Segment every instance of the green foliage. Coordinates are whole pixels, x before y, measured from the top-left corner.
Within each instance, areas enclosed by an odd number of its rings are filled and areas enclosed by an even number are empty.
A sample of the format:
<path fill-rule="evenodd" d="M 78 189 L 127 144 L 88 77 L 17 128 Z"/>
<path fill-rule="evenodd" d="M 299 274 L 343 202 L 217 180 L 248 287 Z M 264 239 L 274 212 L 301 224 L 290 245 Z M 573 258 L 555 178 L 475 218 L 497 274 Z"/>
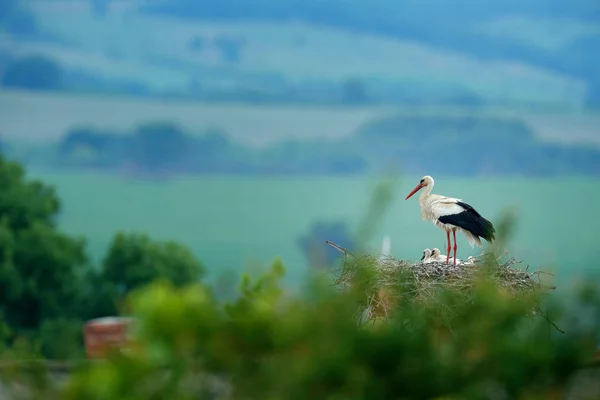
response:
<path fill-rule="evenodd" d="M 154 242 L 147 235 L 119 233 L 115 236 L 101 268 L 97 270 L 89 266 L 84 239 L 67 235 L 56 228 L 55 220 L 60 210 L 60 203 L 53 188 L 39 181 L 26 179 L 23 166 L 0 157 L 0 318 L 2 335 L 0 345 L 7 345 L 9 349 L 24 348 L 16 354 L 42 355 L 56 359 L 75 358 L 83 356 L 82 327 L 85 319 L 116 314 L 120 308 L 122 296 L 137 287 L 158 278 L 165 278 L 176 286 L 198 281 L 203 275 L 204 268 L 188 249 L 174 242 Z"/>
<path fill-rule="evenodd" d="M 17 330 L 37 330 L 42 320 L 74 314 L 78 296 L 77 288 L 80 270 L 87 264 L 87 258 L 84 250 L 85 244 L 83 239 L 70 237 L 56 230 L 54 226 L 54 220 L 61 206 L 53 188 L 38 181 L 26 180 L 21 166 L 0 158 L 0 188 L 2 192 L 0 199 L 0 315 L 7 324 Z"/>
<path fill-rule="evenodd" d="M 122 301 L 123 297 L 133 290 L 157 279 L 164 279 L 177 287 L 192 282 L 196 282 L 203 277 L 205 271 L 204 267 L 187 248 L 177 243 L 169 241 L 153 241 L 146 234 L 118 232 L 113 238 L 99 271 L 89 271 L 85 279 L 86 283 L 85 295 L 81 313 L 86 319 L 118 314 L 125 306 Z"/>
<path fill-rule="evenodd" d="M 48 318 L 72 314 L 78 297 L 79 271 L 86 266 L 87 259 L 84 249 L 84 240 L 73 238 L 61 233 L 42 223 L 36 222 L 28 229 L 16 232 L 14 239 L 14 248 L 6 248 L 4 252 L 12 252 L 12 259 L 8 259 L 7 269 L 11 272 L 4 284 L 8 288 L 6 297 L 2 298 L 2 304 L 6 307 L 3 312 L 7 321 L 14 325 L 26 328 L 37 328 L 40 321 Z"/>
<path fill-rule="evenodd" d="M 103 263 L 103 278 L 115 284 L 124 292 L 128 292 L 140 286 L 159 278 L 165 278 L 177 286 L 198 280 L 204 275 L 204 267 L 187 248 L 175 242 L 169 241 L 163 242 L 153 241 L 145 234 L 134 233 L 128 234 L 120 232 L 116 234 L 111 243 Z"/>
<path fill-rule="evenodd" d="M 54 188 L 36 180 L 26 180 L 23 166 L 15 162 L 7 161 L 4 157 L 0 156 L 0 188 L 2 195 L 0 198 L 0 213 L 6 220 L 10 229 L 18 230 L 29 227 L 33 221 L 40 221 L 49 225 L 53 225 L 55 217 L 60 210 L 60 202 L 55 192 Z"/>
<path fill-rule="evenodd" d="M 457 304 L 455 318 L 450 328 L 440 323 L 438 312 L 426 305 L 399 301 L 394 318 L 385 323 L 357 328 L 355 312 L 364 294 L 359 290 L 337 291 L 321 281 L 315 281 L 304 292 L 294 295 L 284 293 L 278 285 L 285 269 L 277 261 L 268 273 L 254 281 L 247 277 L 242 278 L 239 297 L 233 302 L 219 304 L 205 285 L 197 284 L 176 288 L 166 282 L 157 282 L 136 292 L 130 299 L 137 321 L 135 333 L 136 345 L 130 352 L 113 355 L 109 363 L 91 366 L 79 372 L 65 390 L 65 398 L 146 399 L 187 399 L 215 395 L 219 398 L 296 398 L 458 398 L 477 399 L 495 391 L 513 398 L 533 399 L 552 398 L 557 394 L 564 394 L 571 374 L 589 360 L 595 349 L 595 333 L 597 321 L 586 327 L 573 324 L 567 335 L 550 335 L 545 319 L 532 319 L 529 315 L 535 296 L 517 301 L 484 275 L 473 290 L 470 302 L 456 302 L 456 294 L 451 289 L 440 291 L 438 303 Z M 597 311 L 600 302 L 586 302 Z"/>
<path fill-rule="evenodd" d="M 42 354 L 48 355 L 53 359 L 75 359 L 84 357 L 82 320 L 75 318 L 71 318 L 59 317 L 55 319 L 45 320 L 41 325 L 38 333 L 41 346 L 40 350 Z"/>
<path fill-rule="evenodd" d="M 88 270 L 82 279 L 81 296 L 82 300 L 79 306 L 79 315 L 85 320 L 104 316 L 117 315 L 128 311 L 124 299 L 131 291 L 157 280 L 161 280 L 177 287 L 193 282 L 197 282 L 204 276 L 205 268 L 185 246 L 171 241 L 156 241 L 141 233 L 130 233 L 118 232 L 113 238 L 108 248 L 107 253 L 98 270 Z"/>
<path fill-rule="evenodd" d="M 83 281 L 81 286 L 82 296 L 79 314 L 84 320 L 101 317 L 115 315 L 121 307 L 121 298 L 123 293 L 116 284 L 106 279 L 101 270 L 88 270 L 83 277 Z"/>

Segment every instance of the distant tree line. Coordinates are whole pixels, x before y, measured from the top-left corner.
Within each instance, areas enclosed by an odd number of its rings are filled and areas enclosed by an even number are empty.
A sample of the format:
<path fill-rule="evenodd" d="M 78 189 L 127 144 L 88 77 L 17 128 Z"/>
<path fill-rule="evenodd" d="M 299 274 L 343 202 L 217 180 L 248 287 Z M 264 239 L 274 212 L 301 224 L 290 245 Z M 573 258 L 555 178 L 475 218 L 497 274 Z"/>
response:
<path fill-rule="evenodd" d="M 100 131 L 92 128 L 77 128 L 69 131 L 57 146 L 53 165 L 63 167 L 105 169 L 149 176 L 204 173 L 262 174 L 347 173 L 358 172 L 364 167 L 363 162 L 356 155 L 340 153 L 303 153 L 294 158 L 288 158 L 287 149 L 271 149 L 265 152 L 251 149 L 231 142 L 223 132 L 218 130 L 209 130 L 200 135 L 192 135 L 187 133 L 177 124 L 166 122 L 152 122 L 138 126 L 132 133 Z M 292 147 L 303 145 L 292 143 Z"/>
<path fill-rule="evenodd" d="M 536 137 L 525 123 L 517 119 L 486 117 L 429 117 L 391 115 L 364 124 L 353 134 L 334 142 L 318 140 L 289 140 L 261 149 L 250 148 L 231 141 L 223 131 L 215 129 L 197 133 L 189 133 L 175 123 L 158 121 L 141 124 L 131 132 L 114 132 L 88 127 L 71 128 L 57 145 L 48 145 L 20 154 L 21 162 L 64 168 L 107 170 L 149 177 L 166 177 L 183 174 L 199 174 L 316 175 L 337 174 L 352 175 L 376 172 L 392 167 L 408 172 L 420 173 L 425 170 L 432 174 L 469 176 L 482 174 L 497 175 L 555 176 L 560 175 L 598 175 L 600 171 L 600 149 L 587 146 L 572 146 L 543 142 Z M 9 145 L 6 154 L 11 154 Z"/>
<path fill-rule="evenodd" d="M 409 82 L 404 83 L 398 82 L 390 83 L 387 90 L 374 89 L 368 80 L 360 77 L 350 77 L 339 82 L 333 82 L 323 79 L 307 84 L 289 82 L 285 77 L 275 74 L 267 78 L 256 78 L 246 77 L 230 88 L 216 88 L 206 84 L 206 80 L 199 76 L 191 80 L 187 88 L 172 90 L 152 90 L 145 82 L 101 77 L 92 72 L 66 69 L 49 55 L 34 54 L 20 57 L 0 57 L 0 85 L 6 88 L 77 93 L 98 93 L 153 98 L 183 99 L 214 102 L 236 102 L 271 104 L 312 104 L 356 106 L 364 105 L 401 104 L 441 105 L 446 104 L 471 107 L 500 104 L 474 92 L 470 89 L 458 86 L 438 93 L 426 90 L 422 91 Z M 228 62 L 236 62 L 243 42 L 241 39 L 222 37 L 215 44 Z M 586 101 L 588 106 L 595 107 L 600 106 L 598 89 L 600 82 L 592 81 L 588 88 Z M 170 64 L 162 60 L 148 60 L 149 63 L 164 66 Z M 202 41 L 195 40 L 189 46 L 202 48 Z"/>
<path fill-rule="evenodd" d="M 12 89 L 77 93 L 98 93 L 153 98 L 183 99 L 214 102 L 232 102 L 286 104 L 330 104 L 352 106 L 375 104 L 448 104 L 470 106 L 478 106 L 486 104 L 486 100 L 467 89 L 456 88 L 449 94 L 421 93 L 413 89 L 406 91 L 402 90 L 402 84 L 395 84 L 394 89 L 387 92 L 374 91 L 367 80 L 359 77 L 353 77 L 337 82 L 331 82 L 325 79 L 307 84 L 289 82 L 285 77 L 274 74 L 267 77 L 257 78 L 248 77 L 241 79 L 230 88 L 213 87 L 206 84 L 207 80 L 200 76 L 193 78 L 187 88 L 172 90 L 157 90 L 140 81 L 101 77 L 90 71 L 70 70 L 50 56 L 43 54 L 31 54 L 20 57 L 0 56 L 0 86 Z M 216 41 L 215 45 L 222 53 L 227 62 L 236 62 L 241 44 L 239 39 L 224 37 Z M 172 65 L 164 60 L 149 60 L 148 62 L 162 67 Z M 193 41 L 189 46 L 202 48 L 202 41 Z"/>

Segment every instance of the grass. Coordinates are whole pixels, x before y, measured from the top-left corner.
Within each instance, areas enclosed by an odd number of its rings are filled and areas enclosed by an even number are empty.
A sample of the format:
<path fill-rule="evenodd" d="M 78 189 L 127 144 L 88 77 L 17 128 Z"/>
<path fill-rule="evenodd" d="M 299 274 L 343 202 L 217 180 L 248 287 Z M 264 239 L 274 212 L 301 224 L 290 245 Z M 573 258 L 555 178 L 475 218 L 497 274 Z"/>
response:
<path fill-rule="evenodd" d="M 87 237 L 90 251 L 96 260 L 101 258 L 111 237 L 117 230 L 142 231 L 157 239 L 173 239 L 188 245 L 207 266 L 211 279 L 225 272 L 254 268 L 261 269 L 279 255 L 288 269 L 287 284 L 292 285 L 309 270 L 308 262 L 296 240 L 308 232 L 314 221 L 347 221 L 354 232 L 360 225 L 360 217 L 369 203 L 374 179 L 353 177 L 283 178 L 206 176 L 166 182 L 131 181 L 116 175 L 91 173 L 32 171 L 32 175 L 56 185 L 63 204 L 60 226 L 67 231 Z M 450 179 L 436 177 L 436 192 L 465 199 L 495 223 L 507 208 L 515 211 L 517 219 L 514 233 L 506 247 L 515 258 L 525 260 L 533 267 L 557 274 L 557 282 L 570 280 L 585 268 L 595 269 L 597 265 L 596 253 L 588 250 L 598 247 L 596 231 L 599 217 L 589 214 L 600 192 L 600 181 L 591 179 Z M 395 186 L 391 206 L 369 236 L 366 250 L 379 251 L 384 234 L 391 237 L 391 256 L 403 259 L 419 259 L 424 248 L 445 248 L 445 235 L 429 223 L 420 219 L 417 201 L 402 200 L 414 185 L 412 179 L 403 179 Z M 457 235 L 459 259 L 481 252 L 479 248 L 471 249 L 462 235 Z M 568 212 L 555 211 L 569 205 Z"/>
<path fill-rule="evenodd" d="M 43 29 L 71 43 L 70 47 L 46 44 L 14 43 L 22 52 L 32 45 L 37 51 L 44 50 L 70 67 L 78 67 L 121 78 L 140 79 L 153 86 L 186 85 L 191 76 L 204 76 L 215 68 L 222 71 L 233 71 L 233 75 L 223 75 L 226 79 L 238 73 L 276 73 L 293 80 L 324 79 L 338 81 L 345 78 L 357 76 L 387 80 L 389 86 L 393 81 L 428 86 L 458 85 L 490 99 L 515 98 L 527 101 L 551 101 L 580 103 L 585 95 L 585 85 L 577 79 L 525 64 L 506 60 L 483 61 L 455 52 L 437 49 L 414 41 L 395 39 L 296 22 L 244 22 L 224 23 L 180 20 L 139 15 L 132 9 L 114 12 L 103 19 L 94 18 L 87 7 L 71 2 L 55 2 L 35 1 L 30 3 Z M 215 35 L 225 35 L 243 40 L 245 44 L 241 61 L 233 66 L 223 61 L 210 42 Z M 201 37 L 207 44 L 203 52 L 194 52 L 188 48 L 188 43 L 195 37 Z M 180 62 L 180 67 L 163 67 L 147 62 L 157 58 Z"/>

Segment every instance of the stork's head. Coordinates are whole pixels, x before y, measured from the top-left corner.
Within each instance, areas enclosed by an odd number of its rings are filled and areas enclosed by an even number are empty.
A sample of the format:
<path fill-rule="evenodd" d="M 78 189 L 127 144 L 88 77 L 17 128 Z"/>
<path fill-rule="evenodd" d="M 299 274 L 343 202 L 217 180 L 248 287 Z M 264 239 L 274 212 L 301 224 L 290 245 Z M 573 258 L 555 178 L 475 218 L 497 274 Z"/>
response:
<path fill-rule="evenodd" d="M 434 181 L 432 177 L 428 175 L 421 177 L 420 181 L 414 189 L 406 196 L 405 200 L 407 200 L 413 195 L 421 189 L 425 187 L 432 187 L 434 183 Z"/>
<path fill-rule="evenodd" d="M 421 261 L 423 261 L 431 257 L 432 251 L 428 248 L 426 248 L 423 252 L 423 257 L 422 255 Z"/>
<path fill-rule="evenodd" d="M 437 257 L 441 255 L 441 253 L 439 249 L 438 248 L 434 248 L 433 250 L 432 248 L 431 255 L 433 257 Z"/>

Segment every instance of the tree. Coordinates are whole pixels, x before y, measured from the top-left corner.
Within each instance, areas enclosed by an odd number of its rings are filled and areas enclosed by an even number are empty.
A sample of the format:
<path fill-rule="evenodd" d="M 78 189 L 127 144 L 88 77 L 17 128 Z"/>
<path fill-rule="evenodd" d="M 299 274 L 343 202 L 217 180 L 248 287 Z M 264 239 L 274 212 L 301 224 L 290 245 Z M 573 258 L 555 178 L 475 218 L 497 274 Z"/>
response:
<path fill-rule="evenodd" d="M 114 315 L 118 314 L 120 307 L 120 299 L 121 297 L 119 289 L 116 284 L 105 279 L 104 275 L 102 270 L 88 270 L 83 278 L 82 293 L 82 297 L 79 309 L 79 316 L 84 320 Z"/>
<path fill-rule="evenodd" d="M 164 278 L 177 286 L 196 281 L 203 276 L 204 268 L 186 247 L 173 242 L 156 242 L 141 234 L 116 234 L 100 271 L 90 269 L 85 250 L 85 239 L 66 235 L 56 227 L 56 217 L 60 211 L 60 203 L 54 188 L 36 180 L 26 179 L 23 167 L 0 156 L 0 345 L 25 337 L 30 343 L 37 343 L 44 356 L 55 358 L 65 358 L 82 354 L 82 320 L 117 313 L 122 295 L 157 278 Z"/>
<path fill-rule="evenodd" d="M 102 279 L 115 285 L 121 294 L 127 293 L 132 290 L 159 278 L 166 279 L 176 286 L 198 281 L 204 274 L 204 267 L 185 246 L 171 241 L 160 242 L 151 240 L 146 234 L 134 233 L 127 234 L 119 231 L 113 238 L 102 266 Z"/>
<path fill-rule="evenodd" d="M 184 162 L 190 148 L 190 140 L 178 125 L 168 122 L 150 122 L 142 125 L 138 127 L 131 142 L 132 156 L 137 166 L 147 171 L 162 171 L 174 168 Z"/>
<path fill-rule="evenodd" d="M 100 131 L 96 129 L 87 127 L 77 127 L 68 131 L 67 133 L 61 140 L 58 147 L 58 151 L 61 157 L 60 162 L 69 165 L 102 167 L 113 166 L 118 167 L 123 160 L 126 152 L 124 135 L 117 133 Z"/>
<path fill-rule="evenodd" d="M 37 180 L 25 180 L 25 170 L 20 164 L 6 160 L 0 155 L 0 218 L 5 218 L 10 232 L 17 232 L 31 227 L 34 221 L 53 226 L 55 222 L 55 218 L 60 210 L 60 202 L 53 187 L 47 185 Z"/>
<path fill-rule="evenodd" d="M 37 330 L 43 321 L 61 316 L 73 316 L 77 313 L 76 306 L 79 299 L 80 275 L 81 271 L 87 264 L 84 240 L 64 234 L 55 227 L 55 219 L 60 209 L 60 203 L 53 188 L 37 180 L 27 180 L 21 165 L 6 160 L 0 156 L 0 316 L 17 333 Z"/>
<path fill-rule="evenodd" d="M 29 56 L 10 62 L 7 67 L 1 80 L 2 85 L 6 87 L 19 88 L 35 90 L 56 90 L 62 87 L 63 72 L 61 66 L 53 60 L 43 56 L 35 55 L 37 56 Z"/>

